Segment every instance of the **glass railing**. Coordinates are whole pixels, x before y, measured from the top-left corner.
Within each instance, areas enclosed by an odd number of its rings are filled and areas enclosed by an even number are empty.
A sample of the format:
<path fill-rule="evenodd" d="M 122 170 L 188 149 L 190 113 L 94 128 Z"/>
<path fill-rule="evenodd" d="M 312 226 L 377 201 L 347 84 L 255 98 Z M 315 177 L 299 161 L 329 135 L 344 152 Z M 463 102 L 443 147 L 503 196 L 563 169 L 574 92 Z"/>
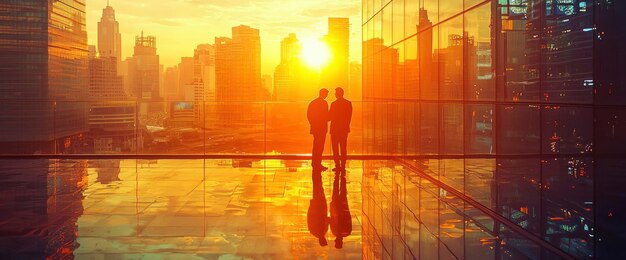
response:
<path fill-rule="evenodd" d="M 252 155 L 287 154 L 310 154 L 312 142 L 307 115 L 308 102 L 204 102 L 182 101 L 152 102 L 132 102 L 118 101 L 88 102 L 61 101 L 55 102 L 22 101 L 1 103 L 0 120 L 3 124 L 0 154 L 9 155 L 79 155 L 83 154 L 144 155 L 219 155 L 247 154 Z M 362 102 L 353 102 L 353 116 L 348 144 L 349 152 L 355 154 L 362 154 Z M 325 151 L 330 154 L 330 136 L 328 136 Z"/>

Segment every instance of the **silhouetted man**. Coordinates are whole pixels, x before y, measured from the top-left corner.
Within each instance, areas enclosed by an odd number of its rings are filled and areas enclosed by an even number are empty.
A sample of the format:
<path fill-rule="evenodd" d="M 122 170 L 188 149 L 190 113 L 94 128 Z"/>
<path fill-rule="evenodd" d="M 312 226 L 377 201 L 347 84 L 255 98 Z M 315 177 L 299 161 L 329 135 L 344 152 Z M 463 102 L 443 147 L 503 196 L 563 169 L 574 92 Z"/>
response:
<path fill-rule="evenodd" d="M 347 158 L 347 139 L 350 132 L 350 126 L 352 115 L 352 103 L 344 98 L 344 90 L 340 87 L 335 89 L 335 93 L 337 100 L 331 104 L 330 113 L 330 117 L 331 123 L 330 130 L 333 154 L 336 167 L 334 171 L 345 170 Z"/>
<path fill-rule="evenodd" d="M 340 249 L 343 247 L 343 239 L 351 234 L 352 228 L 352 221 L 347 198 L 345 171 L 339 171 L 335 176 L 333 186 L 333 190 L 332 199 L 330 205 L 330 227 L 331 231 L 335 237 L 335 248 Z"/>
<path fill-rule="evenodd" d="M 329 114 L 327 101 L 325 100 L 330 92 L 326 89 L 321 89 L 319 92 L 319 97 L 314 100 L 309 104 L 307 112 L 307 118 L 310 124 L 310 132 L 313 136 L 312 163 L 313 168 L 318 168 L 324 170 L 328 169 L 321 164 L 321 160 L 324 149 L 325 142 L 328 129 Z"/>
<path fill-rule="evenodd" d="M 307 226 L 310 233 L 318 239 L 320 246 L 326 246 L 328 243 L 326 239 L 326 235 L 329 225 L 327 202 L 324 192 L 321 173 L 321 169 L 315 167 L 312 174 L 313 194 L 307 213 Z"/>

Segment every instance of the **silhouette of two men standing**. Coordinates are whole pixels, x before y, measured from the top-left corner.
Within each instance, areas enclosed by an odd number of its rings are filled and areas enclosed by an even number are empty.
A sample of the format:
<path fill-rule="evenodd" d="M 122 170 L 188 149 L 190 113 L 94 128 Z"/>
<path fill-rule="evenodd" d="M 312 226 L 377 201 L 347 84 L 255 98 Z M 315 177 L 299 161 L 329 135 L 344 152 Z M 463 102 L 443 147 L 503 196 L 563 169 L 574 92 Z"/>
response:
<path fill-rule="evenodd" d="M 309 105 L 307 112 L 307 117 L 311 127 L 310 133 L 314 136 L 312 156 L 312 166 L 317 169 L 328 170 L 321 163 L 322 156 L 327 132 L 328 134 L 328 120 L 331 123 L 330 128 L 331 140 L 335 165 L 334 171 L 338 171 L 345 170 L 347 158 L 347 139 L 350 132 L 350 126 L 352 115 L 352 103 L 344 98 L 344 90 L 340 87 L 335 89 L 336 100 L 331 105 L 329 111 L 326 99 L 329 93 L 328 89 L 321 89 L 319 93 L 319 97 L 312 101 Z"/>

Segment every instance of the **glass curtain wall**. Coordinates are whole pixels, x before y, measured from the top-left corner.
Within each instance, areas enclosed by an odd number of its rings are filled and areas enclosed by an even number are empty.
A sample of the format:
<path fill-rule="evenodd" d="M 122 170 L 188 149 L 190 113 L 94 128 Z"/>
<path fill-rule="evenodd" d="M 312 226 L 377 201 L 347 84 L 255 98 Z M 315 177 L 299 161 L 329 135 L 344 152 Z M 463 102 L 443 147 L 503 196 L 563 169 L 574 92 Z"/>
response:
<path fill-rule="evenodd" d="M 614 205 L 623 198 L 617 187 L 625 185 L 623 150 L 617 147 L 625 145 L 626 99 L 624 80 L 624 49 L 617 46 L 624 43 L 623 27 L 625 4 L 613 1 L 556 0 L 363 0 L 363 74 L 364 154 L 416 156 L 411 164 L 477 201 L 514 223 L 576 258 L 613 257 L 618 253 L 617 241 L 623 240 L 625 225 L 614 220 L 615 214 L 624 212 L 624 207 Z M 467 250 L 459 250 L 447 243 L 444 251 L 433 238 L 438 236 L 460 241 L 471 231 L 466 221 L 457 237 L 444 230 L 451 203 L 439 202 L 438 223 L 428 226 L 429 218 L 410 215 L 430 230 L 425 236 L 401 235 L 408 246 L 413 239 L 428 244 L 412 252 L 415 257 L 444 258 L 450 254 L 460 259 L 471 256 Z M 423 204 L 436 199 L 448 200 L 444 191 L 424 195 L 410 194 Z M 377 175 L 380 166 L 371 165 L 363 172 Z M 507 231 L 495 224 L 494 233 L 505 237 Z M 393 257 L 396 250 L 385 246 L 385 252 Z M 377 215 L 376 210 L 363 213 L 365 218 Z M 457 208 L 469 215 L 471 210 L 462 205 Z"/>

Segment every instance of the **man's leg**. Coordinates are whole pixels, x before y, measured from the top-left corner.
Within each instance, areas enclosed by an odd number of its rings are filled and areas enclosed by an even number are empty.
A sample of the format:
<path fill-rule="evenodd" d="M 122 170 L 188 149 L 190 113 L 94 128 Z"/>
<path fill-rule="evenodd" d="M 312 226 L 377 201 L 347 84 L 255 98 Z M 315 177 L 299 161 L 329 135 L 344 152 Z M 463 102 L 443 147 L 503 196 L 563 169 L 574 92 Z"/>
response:
<path fill-rule="evenodd" d="M 335 164 L 335 168 L 340 169 L 341 167 L 340 161 L 339 146 L 339 135 L 333 134 L 331 134 L 331 139 L 333 154 L 333 156 Z"/>
<path fill-rule="evenodd" d="M 342 169 L 346 170 L 345 169 L 347 161 L 347 139 L 348 135 L 346 132 L 346 134 L 341 136 L 340 142 L 341 156 L 341 163 Z"/>
<path fill-rule="evenodd" d="M 315 134 L 314 136 L 313 147 L 312 155 L 313 159 L 312 160 L 312 164 L 313 166 L 317 166 L 321 165 L 321 158 L 323 154 L 324 147 L 326 135 L 319 134 Z"/>

